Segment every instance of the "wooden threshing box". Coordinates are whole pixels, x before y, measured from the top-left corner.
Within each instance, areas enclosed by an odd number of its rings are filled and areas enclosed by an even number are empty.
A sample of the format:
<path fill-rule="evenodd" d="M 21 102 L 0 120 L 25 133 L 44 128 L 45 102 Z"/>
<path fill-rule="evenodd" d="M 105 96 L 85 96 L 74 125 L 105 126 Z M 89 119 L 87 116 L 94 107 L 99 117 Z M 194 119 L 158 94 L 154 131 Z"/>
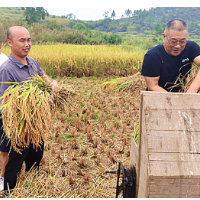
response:
<path fill-rule="evenodd" d="M 200 94 L 165 93 L 151 92 L 142 92 L 141 96 L 140 113 L 140 134 L 139 143 L 138 147 L 132 137 L 131 145 L 130 168 L 132 173 L 136 172 L 136 197 L 148 197 L 152 198 L 157 197 L 162 197 L 167 198 L 171 197 L 175 198 L 184 197 L 200 197 Z"/>

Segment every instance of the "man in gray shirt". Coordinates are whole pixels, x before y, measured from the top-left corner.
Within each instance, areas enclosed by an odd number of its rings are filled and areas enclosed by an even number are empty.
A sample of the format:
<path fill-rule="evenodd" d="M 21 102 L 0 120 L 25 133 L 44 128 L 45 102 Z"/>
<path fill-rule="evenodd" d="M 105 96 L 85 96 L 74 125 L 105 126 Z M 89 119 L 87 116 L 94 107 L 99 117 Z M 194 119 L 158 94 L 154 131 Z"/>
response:
<path fill-rule="evenodd" d="M 11 49 L 11 54 L 8 60 L 3 63 L 0 67 L 0 82 L 21 82 L 36 74 L 40 75 L 44 80 L 46 82 L 51 85 L 53 90 L 57 93 L 59 88 L 56 80 L 52 81 L 45 76 L 38 62 L 33 59 L 27 57 L 31 49 L 31 40 L 30 35 L 27 29 L 23 27 L 19 26 L 14 26 L 9 29 L 7 33 L 7 42 Z M 24 160 L 26 164 L 26 171 L 29 171 L 34 164 L 38 168 L 43 155 L 43 148 L 35 150 L 32 145 L 22 151 L 22 155 L 13 150 L 8 154 L 10 148 L 10 144 L 6 138 L 2 128 L 2 119 L 0 119 L 0 136 L 0 140 L 1 162 L 1 169 L 0 186 L 0 190 L 7 190 L 7 186 L 9 185 L 9 189 L 13 189 L 15 187 L 17 178 L 17 174 L 20 170 Z M 4 91 L 12 84 L 4 84 L 0 83 L 0 96 L 4 95 Z M 6 101 L 9 97 L 4 100 Z"/>

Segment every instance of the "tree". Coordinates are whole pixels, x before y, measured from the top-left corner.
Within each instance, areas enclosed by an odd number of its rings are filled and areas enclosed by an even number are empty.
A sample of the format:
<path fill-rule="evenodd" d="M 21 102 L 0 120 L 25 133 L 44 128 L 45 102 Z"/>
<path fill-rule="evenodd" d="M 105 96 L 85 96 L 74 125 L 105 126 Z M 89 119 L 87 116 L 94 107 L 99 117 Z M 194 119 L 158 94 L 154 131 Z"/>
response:
<path fill-rule="evenodd" d="M 125 11 L 125 15 L 128 17 L 130 17 L 130 16 L 132 12 L 133 11 L 129 9 Z"/>
<path fill-rule="evenodd" d="M 87 27 L 82 23 L 76 23 L 73 27 L 73 29 L 78 30 L 87 30 Z"/>
<path fill-rule="evenodd" d="M 57 21 L 58 20 L 52 20 L 47 23 L 47 27 L 51 30 L 58 29 L 59 25 Z"/>
<path fill-rule="evenodd" d="M 165 22 L 164 24 L 161 20 L 157 20 L 153 28 L 154 32 L 155 30 L 155 35 L 158 36 L 159 36 L 164 32 L 165 28 Z"/>
<path fill-rule="evenodd" d="M 109 14 L 109 11 L 105 11 L 107 12 L 104 12 L 103 17 L 104 15 L 105 19 L 107 19 Z"/>
<path fill-rule="evenodd" d="M 76 16 L 72 13 L 68 14 L 66 16 L 67 19 L 76 19 Z"/>
<path fill-rule="evenodd" d="M 42 7 L 23 7 L 22 10 L 25 10 L 23 16 L 27 17 L 26 18 L 26 22 L 27 20 L 28 24 L 37 23 L 42 19 L 44 20 L 45 18 L 45 16 L 49 16 L 49 13 Z"/>
<path fill-rule="evenodd" d="M 199 26 L 198 22 L 192 21 L 190 21 L 186 24 L 188 24 L 188 29 L 190 33 L 190 35 L 198 34 L 199 30 Z"/>
<path fill-rule="evenodd" d="M 113 20 L 116 16 L 116 14 L 114 10 L 113 11 L 111 15 L 111 17 Z"/>

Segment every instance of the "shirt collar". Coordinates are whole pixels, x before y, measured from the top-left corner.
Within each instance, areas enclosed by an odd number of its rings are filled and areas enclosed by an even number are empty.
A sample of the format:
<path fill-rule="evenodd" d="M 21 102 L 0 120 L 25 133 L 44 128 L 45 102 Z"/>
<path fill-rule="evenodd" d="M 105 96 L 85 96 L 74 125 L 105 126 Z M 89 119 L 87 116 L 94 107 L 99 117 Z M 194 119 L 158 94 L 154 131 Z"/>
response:
<path fill-rule="evenodd" d="M 26 66 L 28 65 L 25 65 L 17 60 L 11 55 L 13 54 L 10 54 L 9 59 L 20 68 L 24 68 L 22 67 Z M 28 57 L 26 57 L 28 64 L 31 62 L 29 60 Z"/>

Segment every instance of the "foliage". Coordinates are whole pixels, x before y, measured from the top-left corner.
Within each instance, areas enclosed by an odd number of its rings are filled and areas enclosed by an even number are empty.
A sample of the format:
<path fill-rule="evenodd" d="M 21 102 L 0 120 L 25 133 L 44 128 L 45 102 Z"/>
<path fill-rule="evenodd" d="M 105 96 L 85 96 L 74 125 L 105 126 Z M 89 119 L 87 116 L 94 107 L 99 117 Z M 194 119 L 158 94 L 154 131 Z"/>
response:
<path fill-rule="evenodd" d="M 158 22 L 161 24 L 166 24 L 169 20 L 176 19 L 181 19 L 185 21 L 188 25 L 189 35 L 199 35 L 200 31 L 199 30 L 200 17 L 199 16 L 200 8 L 198 7 L 192 8 L 194 7 L 155 7 L 157 8 L 152 8 L 148 10 L 133 10 L 129 9 L 125 10 L 125 13 L 121 19 L 113 20 L 110 19 L 108 11 L 105 11 L 103 15 L 106 18 L 103 20 L 91 21 L 87 21 L 75 20 L 76 16 L 71 13 L 66 15 L 66 16 L 51 18 L 46 17 L 50 22 L 52 19 L 56 19 L 59 25 L 63 24 L 66 29 L 66 26 L 71 28 L 77 23 L 83 23 L 88 29 L 93 30 L 97 30 L 107 32 L 111 32 L 115 33 L 122 32 L 126 32 L 129 27 L 134 27 L 134 33 L 132 34 L 136 34 L 143 33 L 149 31 L 148 34 L 155 34 L 154 30 L 157 25 L 158 27 Z M 0 8 L 1 19 L 20 19 L 24 21 L 22 12 L 24 12 L 23 10 L 19 10 L 19 8 Z M 64 20 L 71 23 L 69 25 L 64 25 Z M 43 20 L 39 22 L 44 22 Z"/>
<path fill-rule="evenodd" d="M 109 11 L 105 11 L 107 12 L 104 12 L 103 16 L 106 18 L 104 19 L 108 18 L 109 14 Z"/>
<path fill-rule="evenodd" d="M 131 9 L 127 9 L 121 19 L 111 20 L 108 16 L 108 12 L 104 12 L 105 19 L 96 21 L 81 21 L 86 25 L 88 29 L 98 30 L 107 32 L 111 31 L 115 33 L 122 32 L 126 32 L 129 26 L 135 27 L 134 34 L 143 33 L 146 31 L 151 31 L 148 33 L 152 34 L 156 33 L 157 34 L 162 34 L 163 27 L 169 20 L 176 19 L 180 19 L 184 20 L 188 24 L 189 30 L 190 35 L 200 35 L 200 29 L 199 25 L 200 23 L 200 19 L 199 15 L 200 9 L 199 7 L 194 8 L 190 7 L 158 7 L 156 8 L 152 8 L 148 10 L 143 9 L 137 10 L 132 11 Z M 73 23 L 79 23 L 74 21 Z M 118 27 L 114 29 L 113 27 Z"/>
<path fill-rule="evenodd" d="M 130 16 L 132 12 L 132 10 L 128 9 L 125 11 L 125 15 L 128 17 L 130 17 Z"/>
<path fill-rule="evenodd" d="M 39 24 L 35 23 L 30 25 L 25 22 L 20 22 L 20 20 L 0 20 L 0 24 L 1 30 L 0 35 L 0 39 L 4 44 L 7 41 L 6 34 L 9 27 L 15 25 L 22 25 L 28 29 L 30 33 L 33 43 L 36 44 L 61 43 L 82 44 L 120 44 L 122 41 L 122 37 L 115 34 L 109 33 L 103 33 L 99 31 L 93 31 L 87 30 L 87 29 L 84 24 L 79 24 L 74 26 L 75 29 L 82 29 L 80 30 L 75 30 L 67 29 L 62 25 L 58 24 L 57 20 L 53 20 L 45 24 Z"/>
<path fill-rule="evenodd" d="M 72 13 L 68 14 L 66 16 L 67 19 L 76 19 L 76 16 Z"/>
<path fill-rule="evenodd" d="M 162 20 L 157 20 L 153 27 L 154 32 L 155 30 L 155 35 L 157 36 L 161 36 L 162 34 L 163 33 L 164 33 L 165 28 L 166 24 L 163 22 L 160 21 Z"/>
<path fill-rule="evenodd" d="M 137 145 L 138 145 L 139 141 L 139 126 L 138 126 L 134 129 L 133 133 L 133 137 Z"/>
<path fill-rule="evenodd" d="M 28 24 L 37 23 L 41 20 L 39 19 L 43 19 L 44 21 L 45 17 L 45 16 L 49 16 L 49 13 L 42 7 L 24 7 L 21 9 L 25 10 L 24 13 L 24 15 Z"/>
<path fill-rule="evenodd" d="M 76 23 L 73 27 L 73 29 L 78 30 L 87 30 L 87 27 L 82 23 Z"/>
<path fill-rule="evenodd" d="M 115 44 L 128 43 L 128 45 L 139 44 L 131 38 L 135 35 L 139 37 L 143 37 L 144 41 L 142 42 L 142 48 L 147 50 L 155 45 L 161 40 L 156 38 L 161 35 L 164 30 L 166 22 L 172 19 L 177 18 L 184 19 L 187 23 L 189 36 L 198 40 L 200 32 L 199 30 L 200 18 L 198 14 L 200 12 L 200 8 L 174 7 L 163 7 L 159 8 L 152 8 L 149 10 L 134 10 L 132 13 L 131 9 L 127 9 L 126 12 L 129 17 L 115 20 L 114 17 L 115 12 L 112 12 L 114 18 L 108 17 L 108 11 L 104 12 L 105 19 L 96 21 L 87 21 L 75 20 L 75 16 L 71 13 L 65 16 L 60 17 L 56 16 L 45 17 L 45 20 L 40 19 L 38 23 L 28 24 L 26 20 L 23 17 L 23 11 L 18 8 L 0 8 L 1 19 L 0 20 L 0 26 L 1 30 L 0 35 L 0 40 L 4 43 L 6 43 L 6 33 L 8 28 L 13 25 L 23 25 L 30 31 L 32 40 L 36 44 L 44 44 L 61 43 L 84 44 Z M 151 35 L 151 39 L 146 40 L 144 37 Z M 128 16 L 125 13 L 124 16 Z M 118 35 L 113 35 L 112 33 L 116 34 Z"/>
<path fill-rule="evenodd" d="M 113 11 L 111 15 L 111 19 L 114 19 L 116 16 L 116 14 L 114 10 Z"/>

